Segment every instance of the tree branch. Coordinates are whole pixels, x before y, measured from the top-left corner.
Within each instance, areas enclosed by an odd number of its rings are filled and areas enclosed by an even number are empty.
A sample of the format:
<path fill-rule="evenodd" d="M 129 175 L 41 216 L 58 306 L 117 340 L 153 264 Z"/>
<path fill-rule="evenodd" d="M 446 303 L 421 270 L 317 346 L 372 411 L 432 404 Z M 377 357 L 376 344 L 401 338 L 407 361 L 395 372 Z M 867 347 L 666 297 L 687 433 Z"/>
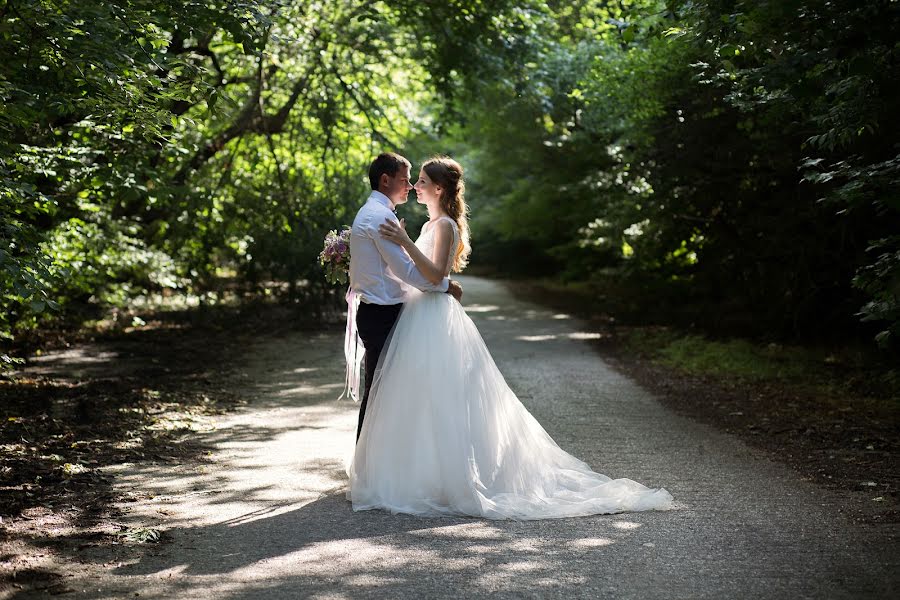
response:
<path fill-rule="evenodd" d="M 357 106 L 369 123 L 372 135 L 383 144 L 389 147 L 393 148 L 397 147 L 388 137 L 381 133 L 369 113 L 369 107 L 365 106 L 363 102 L 356 95 L 351 87 L 344 81 L 339 73 L 333 69 L 334 74 L 341 86 Z"/>
<path fill-rule="evenodd" d="M 197 169 L 212 158 L 226 146 L 229 141 L 247 134 L 269 134 L 280 133 L 283 129 L 288 116 L 302 93 L 306 88 L 310 75 L 306 74 L 295 82 L 291 94 L 287 100 L 274 115 L 264 115 L 260 108 L 260 101 L 261 91 L 260 87 L 255 87 L 253 93 L 247 100 L 238 116 L 232 124 L 213 138 L 181 168 L 174 178 L 176 183 L 183 183 L 189 173 Z"/>

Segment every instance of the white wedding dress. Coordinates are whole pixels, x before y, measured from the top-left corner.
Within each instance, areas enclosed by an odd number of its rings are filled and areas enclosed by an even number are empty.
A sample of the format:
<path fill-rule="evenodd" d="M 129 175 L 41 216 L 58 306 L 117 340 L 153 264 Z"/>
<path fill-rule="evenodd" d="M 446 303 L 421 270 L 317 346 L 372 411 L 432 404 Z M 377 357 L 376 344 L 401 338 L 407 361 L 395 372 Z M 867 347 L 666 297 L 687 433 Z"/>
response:
<path fill-rule="evenodd" d="M 448 294 L 414 292 L 405 304 L 380 359 L 360 436 L 349 469 L 349 496 L 354 510 L 380 509 L 422 516 L 459 515 L 497 519 L 529 520 L 672 508 L 673 497 L 664 489 L 652 489 L 630 479 L 610 479 L 560 448 L 510 390 L 477 329 L 459 302 Z M 426 256 L 432 256 L 433 234 L 426 226 L 416 243 Z"/>

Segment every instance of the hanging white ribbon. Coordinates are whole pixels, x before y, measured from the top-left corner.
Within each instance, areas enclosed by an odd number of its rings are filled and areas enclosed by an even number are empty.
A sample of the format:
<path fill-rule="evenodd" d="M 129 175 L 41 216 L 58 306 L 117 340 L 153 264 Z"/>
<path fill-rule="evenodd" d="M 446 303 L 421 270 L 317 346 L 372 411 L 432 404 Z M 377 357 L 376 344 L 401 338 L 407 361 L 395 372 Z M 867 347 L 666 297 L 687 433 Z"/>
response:
<path fill-rule="evenodd" d="M 365 353 L 364 347 L 357 331 L 356 317 L 360 299 L 359 295 L 349 287 L 346 295 L 347 307 L 347 319 L 344 348 L 346 364 L 345 386 L 339 400 L 349 396 L 354 402 L 359 402 L 361 364 Z"/>

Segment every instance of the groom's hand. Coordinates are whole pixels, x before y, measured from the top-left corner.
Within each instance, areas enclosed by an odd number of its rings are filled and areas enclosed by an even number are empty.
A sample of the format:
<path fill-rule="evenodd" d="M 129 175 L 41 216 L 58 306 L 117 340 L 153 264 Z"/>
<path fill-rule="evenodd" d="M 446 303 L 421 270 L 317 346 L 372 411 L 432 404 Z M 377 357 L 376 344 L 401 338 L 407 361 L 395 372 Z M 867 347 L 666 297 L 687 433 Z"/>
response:
<path fill-rule="evenodd" d="M 463 291 L 462 286 L 458 282 L 454 280 L 450 280 L 447 292 L 455 298 L 459 302 L 461 302 Z"/>

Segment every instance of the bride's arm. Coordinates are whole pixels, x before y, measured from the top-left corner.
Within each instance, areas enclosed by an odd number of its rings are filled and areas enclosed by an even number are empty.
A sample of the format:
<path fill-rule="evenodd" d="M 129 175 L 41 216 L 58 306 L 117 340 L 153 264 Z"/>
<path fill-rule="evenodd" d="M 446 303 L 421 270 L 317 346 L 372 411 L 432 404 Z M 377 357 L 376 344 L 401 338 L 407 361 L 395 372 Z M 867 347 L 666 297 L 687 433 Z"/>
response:
<path fill-rule="evenodd" d="M 433 257 L 429 258 L 413 243 L 403 227 L 393 221 L 387 220 L 379 228 L 382 237 L 403 247 L 412 259 L 423 276 L 430 282 L 435 284 L 441 281 L 449 270 L 450 258 L 450 247 L 453 241 L 453 235 L 452 226 L 449 221 L 442 219 L 433 224 L 435 240 L 433 252 Z"/>

